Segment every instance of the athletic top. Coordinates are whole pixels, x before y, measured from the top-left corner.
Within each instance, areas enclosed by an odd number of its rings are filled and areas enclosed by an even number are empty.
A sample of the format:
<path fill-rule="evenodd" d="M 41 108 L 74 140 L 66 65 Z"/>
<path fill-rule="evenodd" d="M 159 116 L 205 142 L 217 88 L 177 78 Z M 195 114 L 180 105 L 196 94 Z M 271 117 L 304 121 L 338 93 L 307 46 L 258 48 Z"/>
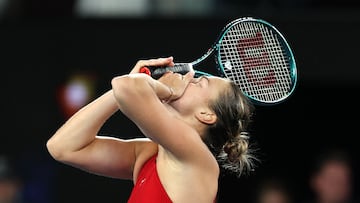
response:
<path fill-rule="evenodd" d="M 135 186 L 133 188 L 127 203 L 172 203 L 172 201 L 166 192 L 159 178 L 157 171 L 156 164 L 156 160 L 157 154 L 154 154 L 149 160 L 145 162 L 144 166 L 140 170 Z M 216 203 L 216 199 L 212 202 Z"/>
<path fill-rule="evenodd" d="M 144 165 L 140 171 L 135 185 L 133 188 L 127 203 L 172 203 L 163 186 L 160 181 L 157 171 L 156 166 L 156 160 L 157 154 L 155 154 L 147 161 L 146 161 Z"/>

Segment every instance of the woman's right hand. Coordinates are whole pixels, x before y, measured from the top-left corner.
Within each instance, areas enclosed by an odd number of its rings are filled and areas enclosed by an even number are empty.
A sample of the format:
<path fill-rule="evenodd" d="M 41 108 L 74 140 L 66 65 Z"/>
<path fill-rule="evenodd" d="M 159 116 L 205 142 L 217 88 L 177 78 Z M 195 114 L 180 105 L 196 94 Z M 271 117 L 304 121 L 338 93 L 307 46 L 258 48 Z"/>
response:
<path fill-rule="evenodd" d="M 194 75 L 194 71 L 190 71 L 184 75 L 178 73 L 168 72 L 157 80 L 170 88 L 172 92 L 172 94 L 167 100 L 168 102 L 172 100 L 175 100 L 182 96 L 189 83 L 193 80 Z"/>

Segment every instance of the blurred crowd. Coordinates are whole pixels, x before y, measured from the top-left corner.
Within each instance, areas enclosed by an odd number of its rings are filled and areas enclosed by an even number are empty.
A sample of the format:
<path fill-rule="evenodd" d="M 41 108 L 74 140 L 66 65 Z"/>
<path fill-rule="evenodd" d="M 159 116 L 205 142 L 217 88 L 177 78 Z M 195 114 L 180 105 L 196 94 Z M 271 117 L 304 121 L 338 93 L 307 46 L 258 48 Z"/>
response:
<path fill-rule="evenodd" d="M 68 18 L 78 17 L 85 18 L 149 17 L 147 16 L 166 17 L 189 16 L 211 16 L 234 15 L 240 10 L 253 9 L 268 12 L 273 12 L 277 9 L 284 9 L 317 8 L 323 6 L 333 8 L 360 8 L 358 1 L 345 0 L 339 1 L 301 0 L 288 1 L 284 0 L 244 0 L 240 1 L 236 0 L 143 0 L 71 0 L 55 1 L 35 0 L 31 1 L 21 0 L 0 0 L 0 20 L 9 20 L 27 18 L 51 18 L 55 17 Z M 304 170 L 307 175 L 307 186 L 298 190 L 296 179 L 274 176 L 270 173 L 265 177 L 257 177 L 257 187 L 253 188 L 252 203 L 358 203 L 359 190 L 357 184 L 358 177 L 355 156 L 346 150 L 329 149 L 323 152 L 315 151 L 310 171 Z M 53 160 L 47 160 L 48 154 L 34 154 L 23 152 L 28 156 L 23 159 L 7 153 L 0 153 L 0 203 L 52 203 L 52 197 L 57 195 L 54 189 L 56 183 L 52 175 L 56 173 Z"/>
<path fill-rule="evenodd" d="M 313 158 L 309 173 L 307 175 L 307 188 L 304 190 L 309 192 L 299 192 L 295 190 L 296 182 L 283 178 L 284 177 L 270 176 L 259 180 L 257 189 L 255 190 L 254 203 L 354 203 L 359 202 L 358 191 L 356 191 L 355 174 L 355 163 L 351 155 L 345 149 L 327 149 L 317 153 Z"/>
<path fill-rule="evenodd" d="M 0 14 L 1 18 L 10 19 L 38 17 L 50 18 L 53 17 L 63 17 L 67 18 L 72 17 L 88 18 L 86 17 L 94 18 L 145 17 L 153 16 L 160 17 L 200 16 L 200 17 L 237 15 L 239 11 L 253 11 L 265 13 L 288 12 L 301 9 L 324 8 L 336 9 L 345 8 L 351 9 L 360 8 L 358 1 L 352 0 L 338 0 L 334 1 L 312 0 L 294 0 L 290 1 L 282 0 L 201 0 L 194 1 L 190 0 L 104 0 L 100 1 L 96 0 L 69 0 L 57 1 L 35 0 L 30 1 L 24 0 L 0 0 Z"/>
<path fill-rule="evenodd" d="M 331 149 L 317 154 L 314 157 L 313 163 L 311 170 L 308 174 L 307 187 L 300 191 L 295 190 L 297 183 L 291 179 L 278 176 L 272 176 L 272 174 L 268 174 L 264 177 L 257 178 L 256 186 L 252 190 L 253 194 L 251 195 L 252 203 L 355 203 L 359 202 L 355 185 L 355 176 L 356 174 L 353 157 L 344 150 L 335 150 Z M 50 191 L 49 186 L 55 182 L 50 183 L 44 188 L 44 183 L 38 184 L 34 184 L 32 180 L 23 175 L 30 172 L 31 168 L 21 167 L 19 160 L 13 160 L 10 156 L 4 155 L 0 155 L 0 203 L 29 203 L 33 202 L 42 203 L 51 203 L 51 199 L 48 194 L 54 194 L 56 197 L 56 193 Z M 47 173 L 41 173 L 41 175 L 32 178 L 38 178 L 38 182 L 43 181 Z M 39 165 L 37 169 L 44 172 L 43 166 Z M 29 190 L 34 191 L 29 193 Z M 49 167 L 44 168 L 49 169 Z"/>

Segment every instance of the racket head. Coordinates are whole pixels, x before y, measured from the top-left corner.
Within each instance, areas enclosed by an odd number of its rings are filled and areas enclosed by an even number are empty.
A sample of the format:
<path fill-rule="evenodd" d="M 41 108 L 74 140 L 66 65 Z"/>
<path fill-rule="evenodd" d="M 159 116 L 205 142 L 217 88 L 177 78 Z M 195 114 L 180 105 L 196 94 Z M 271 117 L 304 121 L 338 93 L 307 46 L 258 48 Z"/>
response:
<path fill-rule="evenodd" d="M 250 17 L 246 17 L 237 19 L 226 25 L 222 31 L 215 48 L 216 52 L 215 56 L 219 74 L 223 77 L 228 78 L 236 83 L 245 95 L 254 103 L 260 105 L 274 105 L 284 101 L 293 93 L 297 83 L 297 70 L 294 55 L 289 45 L 283 35 L 271 24 L 263 20 Z"/>

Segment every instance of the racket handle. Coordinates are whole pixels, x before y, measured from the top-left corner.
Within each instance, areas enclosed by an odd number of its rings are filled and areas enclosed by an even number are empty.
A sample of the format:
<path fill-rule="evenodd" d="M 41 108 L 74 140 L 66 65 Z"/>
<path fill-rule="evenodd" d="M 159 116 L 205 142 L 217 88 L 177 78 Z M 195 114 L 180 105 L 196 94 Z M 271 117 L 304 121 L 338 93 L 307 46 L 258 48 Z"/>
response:
<path fill-rule="evenodd" d="M 181 74 L 185 74 L 192 70 L 193 70 L 192 64 L 190 63 L 176 63 L 174 66 L 160 67 L 155 66 L 143 67 L 140 69 L 140 73 L 144 73 L 150 75 L 152 78 L 157 79 L 167 72 L 173 72 Z"/>

